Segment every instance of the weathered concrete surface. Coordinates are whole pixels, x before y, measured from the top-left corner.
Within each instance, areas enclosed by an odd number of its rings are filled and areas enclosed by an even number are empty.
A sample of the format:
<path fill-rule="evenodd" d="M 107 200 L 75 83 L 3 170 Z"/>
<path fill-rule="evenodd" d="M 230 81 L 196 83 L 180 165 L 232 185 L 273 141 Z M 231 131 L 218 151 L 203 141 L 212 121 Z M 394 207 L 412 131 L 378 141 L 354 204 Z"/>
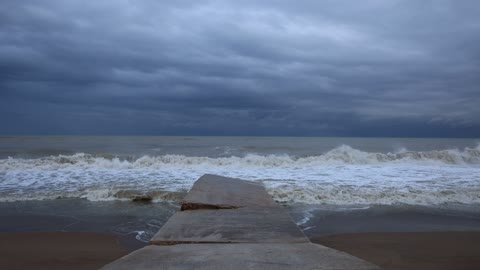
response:
<path fill-rule="evenodd" d="M 376 266 L 360 259 L 339 251 L 311 243 L 304 244 L 198 244 L 167 246 L 149 246 L 134 252 L 102 268 L 102 270 L 159 269 L 243 269 L 287 269 L 352 270 L 366 270 L 381 269 Z"/>
<path fill-rule="evenodd" d="M 190 191 L 182 202 L 182 210 L 207 209 L 228 209 L 246 207 L 276 207 L 276 204 L 262 185 L 254 182 L 208 174 L 206 174 L 197 180 Z"/>
<path fill-rule="evenodd" d="M 151 240 L 152 245 L 134 252 L 102 268 L 104 270 L 119 269 L 246 269 L 304 269 L 355 270 L 380 269 L 375 266 L 351 255 L 322 246 L 310 243 L 308 239 L 292 220 L 287 211 L 275 203 L 262 185 L 252 182 L 212 175 L 203 175 L 195 184 L 183 201 L 182 210 L 191 210 L 178 212 L 167 222 Z"/>
<path fill-rule="evenodd" d="M 206 210 L 184 211 L 175 213 L 152 239 L 150 243 L 160 245 L 166 245 L 182 243 L 305 243 L 310 241 L 291 219 L 287 211 L 279 207 L 270 207 L 268 208 L 249 208 L 214 210 Z"/>

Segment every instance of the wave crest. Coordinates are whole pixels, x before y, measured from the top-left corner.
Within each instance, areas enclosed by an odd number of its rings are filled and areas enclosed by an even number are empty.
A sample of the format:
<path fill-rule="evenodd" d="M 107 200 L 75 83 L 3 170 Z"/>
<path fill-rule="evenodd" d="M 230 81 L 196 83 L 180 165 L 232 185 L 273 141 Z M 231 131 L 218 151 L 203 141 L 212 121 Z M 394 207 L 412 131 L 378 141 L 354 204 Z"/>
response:
<path fill-rule="evenodd" d="M 171 201 L 178 202 L 198 178 L 205 173 L 209 173 L 263 182 L 275 200 L 288 203 L 335 204 L 392 204 L 399 203 L 427 205 L 452 202 L 469 203 L 480 203 L 480 147 L 461 150 L 457 149 L 421 152 L 403 150 L 395 153 L 372 153 L 354 149 L 347 145 L 342 145 L 321 155 L 301 157 L 285 155 L 267 155 L 249 154 L 242 157 L 191 157 L 180 155 L 125 157 L 102 156 L 80 153 L 31 159 L 9 158 L 0 160 L 0 201 L 10 201 L 63 198 L 83 198 L 94 201 L 109 200 Z"/>
<path fill-rule="evenodd" d="M 0 171 L 20 169 L 58 169 L 76 167 L 81 168 L 126 169 L 144 168 L 161 169 L 170 166 L 174 167 L 185 166 L 232 166 L 279 167 L 341 165 L 345 164 L 358 165 L 400 163 L 461 165 L 470 164 L 476 165 L 480 163 L 480 147 L 473 148 L 441 150 L 423 152 L 402 150 L 396 153 L 379 153 L 367 152 L 355 149 L 347 145 L 342 145 L 321 155 L 301 157 L 286 155 L 268 155 L 248 154 L 242 157 L 235 156 L 214 158 L 210 157 L 176 155 L 129 157 L 125 158 L 100 156 L 82 153 L 71 155 L 52 156 L 34 159 L 11 158 L 0 160 Z"/>

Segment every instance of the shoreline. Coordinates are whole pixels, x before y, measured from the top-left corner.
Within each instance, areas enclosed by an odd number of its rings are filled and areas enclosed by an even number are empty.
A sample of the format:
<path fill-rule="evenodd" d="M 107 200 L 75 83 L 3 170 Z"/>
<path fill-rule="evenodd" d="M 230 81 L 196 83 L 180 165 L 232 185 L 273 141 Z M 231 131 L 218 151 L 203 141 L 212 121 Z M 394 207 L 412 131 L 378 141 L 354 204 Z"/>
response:
<path fill-rule="evenodd" d="M 446 269 L 480 269 L 480 232 L 476 231 L 453 232 L 381 232 L 342 234 L 312 237 L 311 242 L 323 245 L 343 251 L 381 266 L 384 270 L 409 269 L 439 270 Z M 0 269 L 96 269 L 129 253 L 131 248 L 124 246 L 118 235 L 106 233 L 76 232 L 14 232 L 10 233 L 0 233 Z"/>
<path fill-rule="evenodd" d="M 94 202 L 76 199 L 63 199 L 47 201 L 26 201 L 11 203 L 0 203 L 0 269 L 96 269 L 148 244 L 147 242 L 174 213 L 179 210 L 179 205 L 167 203 L 136 203 L 119 201 L 105 202 Z M 346 252 L 381 266 L 385 269 L 480 269 L 480 228 L 480 213 L 476 211 L 451 210 L 410 207 L 379 206 L 351 211 L 339 211 L 335 209 L 319 209 L 311 210 L 302 205 L 289 206 L 290 215 L 297 222 L 308 217 L 307 221 L 299 226 L 311 241 Z M 140 237 L 142 242 L 135 238 Z"/>

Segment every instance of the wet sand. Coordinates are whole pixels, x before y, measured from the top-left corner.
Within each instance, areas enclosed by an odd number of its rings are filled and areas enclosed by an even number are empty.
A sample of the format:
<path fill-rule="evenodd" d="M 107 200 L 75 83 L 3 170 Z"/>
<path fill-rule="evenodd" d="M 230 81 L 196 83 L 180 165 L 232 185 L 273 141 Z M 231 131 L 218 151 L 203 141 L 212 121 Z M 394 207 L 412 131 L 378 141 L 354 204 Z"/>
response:
<path fill-rule="evenodd" d="M 312 242 L 331 247 L 346 252 L 374 263 L 386 270 L 397 269 L 407 270 L 411 269 L 436 270 L 450 269 L 455 270 L 480 269 L 480 232 L 432 232 L 410 233 L 367 233 L 334 235 L 311 238 Z M 117 236 L 109 234 L 96 233 L 56 232 L 38 232 L 34 233 L 0 233 L 0 269 L 96 269 L 128 253 L 127 249 L 121 245 Z"/>
<path fill-rule="evenodd" d="M 7 203 L 0 203 L 0 269 L 96 269 L 136 249 L 143 247 L 147 243 L 136 240 L 137 230 L 157 231 L 178 208 L 170 205 L 154 204 L 134 204 L 126 202 L 91 202 L 83 200 L 56 200 Z M 372 207 L 361 211 L 314 211 L 309 221 L 301 227 L 309 238 L 314 242 L 344 251 L 377 264 L 386 269 L 480 269 L 480 217 L 475 213 L 423 211 L 411 209 L 376 208 Z M 293 214 L 302 213 L 302 209 L 294 209 Z M 150 228 L 147 224 L 156 225 Z M 303 216 L 299 215 L 297 221 Z"/>
<path fill-rule="evenodd" d="M 370 233 L 344 234 L 318 237 L 311 239 L 313 242 L 337 249 L 351 254 L 376 264 L 387 270 L 414 270 L 444 270 L 448 269 L 455 270 L 480 269 L 480 232 L 422 232 L 418 233 L 403 232 L 399 233 Z"/>
<path fill-rule="evenodd" d="M 98 233 L 87 233 L 83 232 L 79 233 L 70 232 L 66 233 L 60 232 L 38 232 L 34 233 L 0 233 L 0 269 L 97 269 L 110 262 L 127 254 L 127 250 L 120 246 L 118 238 L 114 235 Z"/>

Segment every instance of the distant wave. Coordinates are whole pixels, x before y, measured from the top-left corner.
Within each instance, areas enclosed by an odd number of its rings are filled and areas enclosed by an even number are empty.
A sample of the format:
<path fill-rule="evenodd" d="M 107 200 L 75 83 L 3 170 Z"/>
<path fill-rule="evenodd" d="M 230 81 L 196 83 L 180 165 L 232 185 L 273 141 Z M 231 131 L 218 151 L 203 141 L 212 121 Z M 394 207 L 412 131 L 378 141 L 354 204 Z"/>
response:
<path fill-rule="evenodd" d="M 282 167 L 340 165 L 340 164 L 363 165 L 394 163 L 404 163 L 432 165 L 438 164 L 459 165 L 471 164 L 480 165 L 480 146 L 475 148 L 440 150 L 423 152 L 403 150 L 395 153 L 375 153 L 358 150 L 347 145 L 343 145 L 329 151 L 324 154 L 315 156 L 298 157 L 286 155 L 268 155 L 248 154 L 242 157 L 235 156 L 214 158 L 210 157 L 195 157 L 180 155 L 149 156 L 120 158 L 112 156 L 98 156 L 82 153 L 70 155 L 59 155 L 33 159 L 11 158 L 0 160 L 0 171 L 28 169 L 56 169 L 76 167 L 83 168 L 126 169 L 142 168 L 161 169 L 167 166 L 193 166 L 197 165 L 206 166 L 236 166 L 259 167 Z"/>
<path fill-rule="evenodd" d="M 296 157 L 287 155 L 265 155 L 249 154 L 242 157 L 228 157 L 218 158 L 175 155 L 132 157 L 97 156 L 81 153 L 28 159 L 18 158 L 0 159 L 0 201 L 11 201 L 65 198 L 83 198 L 93 201 L 118 200 L 151 200 L 155 202 L 166 201 L 179 202 L 197 178 L 206 173 L 210 173 L 262 182 L 275 200 L 285 203 L 329 204 L 346 205 L 399 204 L 432 205 L 449 203 L 480 204 L 480 147 L 472 148 L 419 152 L 403 150 L 395 153 L 372 153 L 359 150 L 343 145 L 317 156 Z"/>

